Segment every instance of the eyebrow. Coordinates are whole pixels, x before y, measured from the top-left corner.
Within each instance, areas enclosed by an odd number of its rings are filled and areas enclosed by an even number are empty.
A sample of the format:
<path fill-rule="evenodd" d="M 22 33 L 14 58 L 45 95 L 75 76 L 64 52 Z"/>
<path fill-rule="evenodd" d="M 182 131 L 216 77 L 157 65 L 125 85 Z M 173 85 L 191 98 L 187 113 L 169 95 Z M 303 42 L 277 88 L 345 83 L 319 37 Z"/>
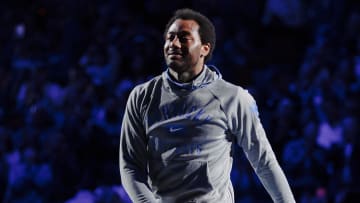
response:
<path fill-rule="evenodd" d="M 191 32 L 187 31 L 181 31 L 179 32 L 171 31 L 166 34 L 169 34 L 184 35 L 191 35 Z"/>

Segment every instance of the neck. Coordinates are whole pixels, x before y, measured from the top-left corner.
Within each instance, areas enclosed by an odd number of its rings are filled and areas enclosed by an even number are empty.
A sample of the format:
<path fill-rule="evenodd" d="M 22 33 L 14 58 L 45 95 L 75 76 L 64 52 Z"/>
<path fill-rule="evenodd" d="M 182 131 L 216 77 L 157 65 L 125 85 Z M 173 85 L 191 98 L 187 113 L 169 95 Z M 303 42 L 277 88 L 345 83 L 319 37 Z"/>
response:
<path fill-rule="evenodd" d="M 170 68 L 169 67 L 169 72 L 172 77 L 176 80 L 182 83 L 186 83 L 191 81 L 199 75 L 202 71 L 204 67 L 203 65 L 201 68 L 196 69 L 189 71 L 181 72 L 177 72 Z"/>

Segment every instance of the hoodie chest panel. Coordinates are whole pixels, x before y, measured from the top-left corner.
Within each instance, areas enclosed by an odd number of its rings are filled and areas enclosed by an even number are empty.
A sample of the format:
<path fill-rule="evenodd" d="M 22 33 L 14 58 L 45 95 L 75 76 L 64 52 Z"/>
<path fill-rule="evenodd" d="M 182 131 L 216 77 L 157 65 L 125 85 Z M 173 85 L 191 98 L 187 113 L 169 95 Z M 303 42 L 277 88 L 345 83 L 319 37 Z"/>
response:
<path fill-rule="evenodd" d="M 148 149 L 153 159 L 172 159 L 196 156 L 207 156 L 208 149 L 220 142 L 228 144 L 230 142 L 227 138 L 225 133 L 227 128 L 225 113 L 221 110 L 219 101 L 214 98 L 204 87 L 193 91 L 187 95 L 177 96 L 165 90 L 161 91 L 161 96 L 151 101 L 148 111 L 145 117 L 145 124 L 149 141 Z"/>

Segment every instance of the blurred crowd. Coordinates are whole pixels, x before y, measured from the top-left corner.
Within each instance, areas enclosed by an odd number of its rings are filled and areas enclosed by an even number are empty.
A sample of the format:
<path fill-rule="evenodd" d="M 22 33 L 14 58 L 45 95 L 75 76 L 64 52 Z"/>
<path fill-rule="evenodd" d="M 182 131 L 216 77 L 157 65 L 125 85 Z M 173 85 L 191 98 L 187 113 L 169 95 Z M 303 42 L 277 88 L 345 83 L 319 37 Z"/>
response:
<path fill-rule="evenodd" d="M 165 24 L 175 9 L 185 7 L 193 8 L 205 14 L 214 22 L 217 32 L 217 42 L 213 58 L 210 62 L 220 69 L 225 79 L 249 90 L 257 100 L 261 119 L 269 139 L 299 203 L 339 203 L 352 202 L 360 197 L 359 172 L 360 98 L 360 3 L 344 0 L 257 0 L 253 1 L 209 0 L 166 1 L 144 0 L 120 1 L 112 0 L 42 1 L 14 0 L 0 3 L 0 201 L 7 203 L 31 202 L 36 203 L 55 202 L 80 203 L 126 203 L 130 202 L 121 185 L 118 163 L 118 151 L 120 127 L 127 97 L 132 88 L 165 70 L 162 51 Z M 232 177 L 237 203 L 268 202 L 269 198 L 240 149 L 236 148 Z"/>

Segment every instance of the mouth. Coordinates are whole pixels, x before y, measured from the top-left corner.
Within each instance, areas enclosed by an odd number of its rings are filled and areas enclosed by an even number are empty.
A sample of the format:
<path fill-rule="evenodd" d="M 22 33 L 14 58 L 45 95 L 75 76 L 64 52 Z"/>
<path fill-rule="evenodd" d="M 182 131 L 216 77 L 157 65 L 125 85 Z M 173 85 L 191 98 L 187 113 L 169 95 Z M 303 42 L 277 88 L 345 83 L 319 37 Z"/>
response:
<path fill-rule="evenodd" d="M 173 54 L 168 54 L 168 58 L 171 59 L 179 59 L 183 57 L 182 54 L 181 54 L 171 53 Z"/>
<path fill-rule="evenodd" d="M 168 57 L 173 58 L 182 58 L 183 56 L 183 54 L 181 52 L 177 51 L 171 51 L 167 53 Z"/>

